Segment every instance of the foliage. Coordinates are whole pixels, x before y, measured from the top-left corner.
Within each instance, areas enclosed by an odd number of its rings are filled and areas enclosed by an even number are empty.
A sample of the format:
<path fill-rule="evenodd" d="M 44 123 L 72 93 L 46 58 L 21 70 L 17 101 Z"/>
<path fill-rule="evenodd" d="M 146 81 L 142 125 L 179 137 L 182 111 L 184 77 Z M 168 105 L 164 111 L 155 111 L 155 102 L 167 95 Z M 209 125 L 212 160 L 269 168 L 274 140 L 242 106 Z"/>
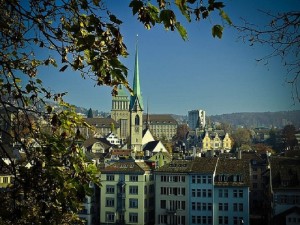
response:
<path fill-rule="evenodd" d="M 128 55 L 120 29 L 122 22 L 100 0 L 43 0 L 39 1 L 33 0 L 24 1 L 16 0 L 0 0 L 0 11 L 1 15 L 0 30 L 1 39 L 0 66 L 0 125 L 1 143 L 0 147 L 1 169 L 9 172 L 14 178 L 10 187 L 1 193 L 0 198 L 1 205 L 5 205 L 0 212 L 0 221 L 4 224 L 72 224 L 79 223 L 78 212 L 81 208 L 81 202 L 86 194 L 90 194 L 89 185 L 91 181 L 99 186 L 98 172 L 95 166 L 86 161 L 85 156 L 80 147 L 82 140 L 78 127 L 88 126 L 63 99 L 66 93 L 54 93 L 44 87 L 42 80 L 37 77 L 38 73 L 44 68 L 52 67 L 61 73 L 71 68 L 85 78 L 90 78 L 94 80 L 96 85 L 106 85 L 112 87 L 112 94 L 116 94 L 117 85 L 122 84 L 131 90 L 127 80 L 127 68 L 121 63 L 120 58 Z M 223 3 L 210 0 L 205 3 L 192 0 L 177 0 L 170 2 L 159 0 L 156 7 L 148 1 L 132 0 L 129 5 L 134 15 L 138 15 L 138 19 L 148 29 L 157 24 L 162 24 L 166 29 L 177 30 L 183 39 L 187 40 L 187 34 L 184 28 L 177 19 L 176 14 L 172 9 L 174 5 L 178 8 L 181 14 L 190 22 L 193 14 L 197 20 L 208 18 L 211 12 L 218 10 L 221 18 L 231 24 L 230 20 L 223 10 Z M 213 36 L 221 37 L 223 28 L 219 25 L 215 25 L 212 30 Z M 20 150 L 21 160 L 14 161 L 11 148 Z M 55 101 L 60 107 L 56 109 L 46 102 Z M 2 158 L 8 158 L 10 164 L 3 164 Z"/>
<path fill-rule="evenodd" d="M 294 125 L 286 125 L 282 130 L 282 137 L 284 145 L 285 150 L 293 150 L 294 148 L 298 143 L 298 142 L 295 135 L 296 131 Z"/>
<path fill-rule="evenodd" d="M 287 83 L 291 84 L 293 89 L 293 98 L 299 102 L 300 102 L 299 87 L 300 61 L 299 55 L 300 51 L 300 39 L 299 35 L 300 31 L 300 11 L 292 11 L 275 14 L 268 12 L 261 11 L 262 14 L 266 15 L 270 18 L 270 22 L 264 26 L 260 27 L 252 24 L 245 20 L 243 25 L 234 25 L 241 33 L 243 40 L 248 42 L 252 45 L 256 44 L 267 45 L 271 47 L 270 53 L 257 60 L 258 61 L 263 61 L 267 64 L 270 59 L 274 57 L 280 57 L 282 63 L 287 69 L 287 75 L 286 79 Z"/>
<path fill-rule="evenodd" d="M 234 144 L 235 148 L 241 148 L 243 146 L 245 148 L 249 148 L 247 147 L 251 145 L 251 133 L 248 129 L 244 128 L 238 128 L 233 132 L 232 137 Z"/>
<path fill-rule="evenodd" d="M 187 134 L 188 136 L 189 128 L 187 124 L 180 124 L 181 125 L 178 125 L 176 134 L 173 138 L 173 141 L 182 141 L 186 140 Z"/>
<path fill-rule="evenodd" d="M 93 112 L 91 108 L 88 110 L 87 117 L 88 118 L 93 118 Z"/>
<path fill-rule="evenodd" d="M 261 143 L 256 144 L 252 145 L 252 149 L 256 151 L 257 153 L 262 154 L 266 153 L 267 152 L 272 154 L 276 154 L 275 153 L 274 149 L 273 149 L 269 146 L 265 144 Z"/>

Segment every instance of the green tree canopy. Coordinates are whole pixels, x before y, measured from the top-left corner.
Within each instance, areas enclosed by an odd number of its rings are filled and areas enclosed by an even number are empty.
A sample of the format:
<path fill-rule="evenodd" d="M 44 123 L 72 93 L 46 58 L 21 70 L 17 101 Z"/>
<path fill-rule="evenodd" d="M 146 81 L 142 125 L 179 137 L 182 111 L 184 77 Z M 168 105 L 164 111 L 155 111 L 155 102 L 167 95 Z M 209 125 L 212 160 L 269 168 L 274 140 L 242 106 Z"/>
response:
<path fill-rule="evenodd" d="M 93 112 L 91 108 L 88 110 L 87 117 L 88 118 L 93 118 Z"/>

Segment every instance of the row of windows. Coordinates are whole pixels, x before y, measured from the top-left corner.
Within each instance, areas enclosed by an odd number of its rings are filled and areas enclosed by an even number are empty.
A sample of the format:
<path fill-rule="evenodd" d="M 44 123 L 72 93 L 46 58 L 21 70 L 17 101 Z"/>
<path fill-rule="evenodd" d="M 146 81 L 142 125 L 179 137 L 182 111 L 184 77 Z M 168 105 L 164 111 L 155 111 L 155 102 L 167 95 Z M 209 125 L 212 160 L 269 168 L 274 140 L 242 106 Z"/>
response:
<path fill-rule="evenodd" d="M 233 211 L 238 212 L 236 211 L 242 212 L 244 211 L 244 207 L 243 203 L 233 203 Z M 219 211 L 228 211 L 229 206 L 228 203 L 219 203 Z"/>
<path fill-rule="evenodd" d="M 172 176 L 173 175 L 168 175 L 166 176 L 162 175 L 161 178 L 161 182 L 185 182 L 185 176 L 176 175 Z"/>
<path fill-rule="evenodd" d="M 185 188 L 175 187 L 161 187 L 161 193 L 159 194 L 164 195 L 177 195 L 175 196 L 180 195 L 185 196 Z"/>
<path fill-rule="evenodd" d="M 115 186 L 111 185 L 106 185 L 106 194 L 115 194 Z M 129 194 L 138 194 L 138 186 L 129 186 Z M 144 194 L 147 194 L 149 188 L 149 193 L 154 193 L 154 185 L 150 185 L 148 189 L 148 187 L 149 186 L 144 186 Z M 118 191 L 118 193 L 125 193 L 125 189 L 123 187 L 123 189 Z M 181 192 L 179 191 L 179 193 L 183 193 Z M 184 192 L 185 194 L 185 191 Z"/>
<path fill-rule="evenodd" d="M 212 211 L 212 203 L 200 202 L 192 202 L 192 210 L 195 211 Z"/>
<path fill-rule="evenodd" d="M 192 189 L 192 197 L 210 197 L 208 198 L 212 197 L 212 190 L 210 189 Z"/>
<path fill-rule="evenodd" d="M 195 224 L 207 225 L 211 225 L 212 223 L 212 216 L 192 216 L 192 223 Z"/>
<path fill-rule="evenodd" d="M 203 176 L 199 175 L 193 175 L 192 178 L 192 183 L 200 183 L 204 184 L 208 183 L 206 184 L 211 184 L 212 182 L 212 176 L 210 175 L 206 176 L 208 175 L 201 175 Z"/>
<path fill-rule="evenodd" d="M 162 215 L 158 215 L 158 224 L 172 224 L 181 225 L 185 225 L 185 216 L 173 215 L 175 216 Z"/>
<path fill-rule="evenodd" d="M 115 222 L 115 218 L 116 216 L 115 212 L 107 212 L 106 215 L 106 222 Z M 138 213 L 129 213 L 129 222 L 132 223 L 138 223 Z"/>
<path fill-rule="evenodd" d="M 138 177 L 140 176 L 136 175 L 130 175 L 129 177 L 129 181 L 132 182 L 138 182 Z M 106 180 L 109 181 L 115 181 L 115 175 L 107 174 L 106 176 Z M 147 181 L 147 177 L 149 181 L 153 181 L 154 180 L 154 176 L 152 175 L 146 176 L 145 174 L 144 178 L 146 182 Z"/>
<path fill-rule="evenodd" d="M 230 175 L 224 174 L 222 175 L 218 175 L 216 176 L 216 180 L 222 182 L 242 182 L 243 180 L 241 175 Z"/>
<path fill-rule="evenodd" d="M 279 204 L 289 204 L 293 205 L 296 204 L 300 204 L 300 196 L 298 195 L 279 195 L 275 196 L 275 202 Z"/>
<path fill-rule="evenodd" d="M 135 208 L 135 209 L 139 208 L 139 200 L 136 198 L 131 198 L 127 200 L 129 201 L 128 202 L 129 208 Z M 105 207 L 115 207 L 116 202 L 114 198 L 106 198 L 105 201 Z M 149 207 L 154 205 L 154 199 L 152 198 L 150 198 L 148 202 L 148 199 L 144 199 L 144 208 Z M 124 209 L 125 207 L 125 201 L 121 201 L 123 202 L 121 204 Z M 149 202 L 149 206 L 148 204 Z"/>
<path fill-rule="evenodd" d="M 161 209 L 176 210 L 184 210 L 186 209 L 186 205 L 185 201 L 170 200 L 166 201 L 168 200 L 161 200 L 160 203 L 160 207 Z"/>

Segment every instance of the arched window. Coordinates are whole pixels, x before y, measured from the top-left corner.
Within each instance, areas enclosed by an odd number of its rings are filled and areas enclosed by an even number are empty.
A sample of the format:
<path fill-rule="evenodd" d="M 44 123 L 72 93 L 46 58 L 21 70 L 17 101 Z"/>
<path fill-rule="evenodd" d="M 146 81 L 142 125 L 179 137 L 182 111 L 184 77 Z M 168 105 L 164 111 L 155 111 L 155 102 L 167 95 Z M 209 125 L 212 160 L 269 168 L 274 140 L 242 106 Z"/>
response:
<path fill-rule="evenodd" d="M 140 119 L 138 115 L 136 115 L 135 120 L 135 125 L 139 125 L 140 123 Z"/>

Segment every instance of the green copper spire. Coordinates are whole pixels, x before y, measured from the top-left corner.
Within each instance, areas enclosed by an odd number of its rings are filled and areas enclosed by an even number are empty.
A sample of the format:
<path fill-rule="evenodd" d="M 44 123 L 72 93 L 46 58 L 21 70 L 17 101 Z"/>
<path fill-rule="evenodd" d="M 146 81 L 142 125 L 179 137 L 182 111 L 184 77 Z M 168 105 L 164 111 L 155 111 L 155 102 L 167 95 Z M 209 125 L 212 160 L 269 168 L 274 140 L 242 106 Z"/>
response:
<path fill-rule="evenodd" d="M 140 85 L 139 72 L 138 54 L 138 47 L 136 44 L 135 62 L 134 74 L 133 87 L 133 96 L 131 96 L 130 107 L 131 110 L 133 108 L 135 104 L 139 104 L 139 105 L 142 111 L 143 109 L 143 99 L 141 93 Z"/>

